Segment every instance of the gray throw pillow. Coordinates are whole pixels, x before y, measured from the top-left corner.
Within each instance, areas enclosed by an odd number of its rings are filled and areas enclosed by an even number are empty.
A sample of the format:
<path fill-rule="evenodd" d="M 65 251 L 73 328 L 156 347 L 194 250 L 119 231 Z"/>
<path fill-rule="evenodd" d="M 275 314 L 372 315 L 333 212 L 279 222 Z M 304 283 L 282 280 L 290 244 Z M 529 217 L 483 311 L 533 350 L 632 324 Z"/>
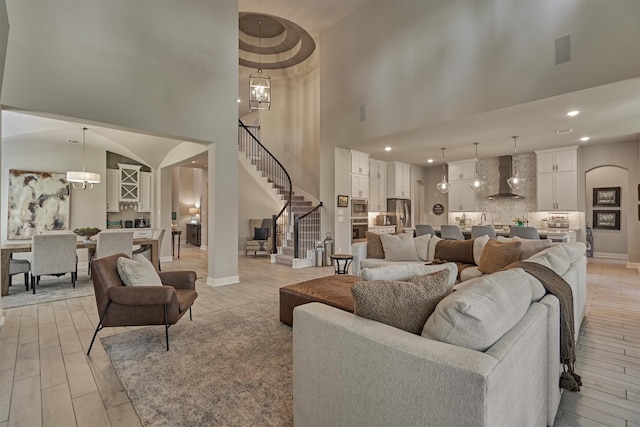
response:
<path fill-rule="evenodd" d="M 142 285 L 147 286 L 158 285 L 162 286 L 162 282 L 152 263 L 144 257 L 141 256 L 134 260 L 124 257 L 117 258 L 117 271 L 123 283 L 128 286 Z"/>
<path fill-rule="evenodd" d="M 354 314 L 370 319 L 416 334 L 420 334 L 427 319 L 433 312 L 439 301 L 452 292 L 452 287 L 449 283 L 449 269 L 444 269 L 437 272 L 411 278 L 404 281 L 384 281 L 380 280 L 360 282 L 354 284 L 351 290 L 355 305 Z"/>
<path fill-rule="evenodd" d="M 258 227 L 254 228 L 254 239 L 252 240 L 267 240 L 269 236 L 269 228 L 256 228 Z"/>
<path fill-rule="evenodd" d="M 381 234 L 380 236 L 386 260 L 391 261 L 420 261 L 413 240 L 413 236 L 409 233 L 402 233 L 397 235 L 385 234 Z"/>

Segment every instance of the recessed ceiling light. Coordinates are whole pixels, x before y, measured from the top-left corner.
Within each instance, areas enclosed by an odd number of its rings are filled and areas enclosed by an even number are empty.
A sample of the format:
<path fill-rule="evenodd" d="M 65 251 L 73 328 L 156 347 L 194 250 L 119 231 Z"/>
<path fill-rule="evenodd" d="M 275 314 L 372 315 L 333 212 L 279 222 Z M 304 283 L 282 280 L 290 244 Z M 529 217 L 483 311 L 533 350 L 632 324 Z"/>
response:
<path fill-rule="evenodd" d="M 556 130 L 556 133 L 560 135 L 561 134 L 565 134 L 574 132 L 572 128 L 565 128 L 567 129 L 562 129 Z"/>
<path fill-rule="evenodd" d="M 237 99 L 237 102 L 240 103 L 241 101 L 241 99 Z"/>
<path fill-rule="evenodd" d="M 587 136 L 583 136 L 585 137 L 581 137 L 580 140 L 580 141 L 585 142 L 589 140 L 591 138 Z"/>
<path fill-rule="evenodd" d="M 195 161 L 191 161 L 192 165 L 193 164 L 197 163 Z"/>
<path fill-rule="evenodd" d="M 392 150 L 392 147 L 388 146 L 387 146 L 383 149 L 388 152 Z"/>
<path fill-rule="evenodd" d="M 579 110 L 572 110 L 567 113 L 567 116 L 573 117 L 577 116 L 580 112 Z"/>
<path fill-rule="evenodd" d="M 433 163 L 434 161 L 434 159 L 430 158 L 428 160 L 427 158 L 427 163 Z"/>

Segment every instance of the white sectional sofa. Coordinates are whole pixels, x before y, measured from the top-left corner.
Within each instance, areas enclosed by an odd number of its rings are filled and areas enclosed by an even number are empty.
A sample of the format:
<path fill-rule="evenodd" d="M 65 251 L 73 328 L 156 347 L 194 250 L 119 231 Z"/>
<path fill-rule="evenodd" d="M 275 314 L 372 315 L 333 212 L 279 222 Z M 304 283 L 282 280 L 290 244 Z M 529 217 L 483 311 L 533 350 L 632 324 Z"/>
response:
<path fill-rule="evenodd" d="M 305 304 L 294 309 L 294 421 L 297 426 L 331 425 L 366 426 L 527 426 L 553 425 L 560 400 L 559 376 L 562 371 L 559 353 L 559 303 L 557 298 L 545 292 L 543 284 L 520 268 L 483 275 L 464 283 L 454 292 L 440 301 L 420 336 L 319 303 Z M 576 340 L 586 307 L 586 268 L 585 245 L 581 243 L 564 243 L 547 248 L 526 261 L 542 264 L 552 269 L 570 284 L 573 294 Z M 492 333 L 500 335 L 493 343 Z"/>

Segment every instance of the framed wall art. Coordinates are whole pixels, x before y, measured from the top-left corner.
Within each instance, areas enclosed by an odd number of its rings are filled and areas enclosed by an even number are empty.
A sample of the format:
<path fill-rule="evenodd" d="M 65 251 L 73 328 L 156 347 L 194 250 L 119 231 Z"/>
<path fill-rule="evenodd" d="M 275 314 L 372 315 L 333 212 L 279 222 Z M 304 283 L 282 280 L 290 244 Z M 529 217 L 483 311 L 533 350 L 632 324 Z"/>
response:
<path fill-rule="evenodd" d="M 599 229 L 620 230 L 620 211 L 614 210 L 610 211 L 600 210 L 593 210 L 593 225 L 595 229 Z"/>
<path fill-rule="evenodd" d="M 606 188 L 593 188 L 593 206 L 620 207 L 621 187 L 610 187 Z"/>
<path fill-rule="evenodd" d="M 347 195 L 338 195 L 337 198 L 337 207 L 347 207 L 350 205 L 348 204 L 349 196 Z"/>
<path fill-rule="evenodd" d="M 9 170 L 8 217 L 7 240 L 20 240 L 31 239 L 33 235 L 44 231 L 63 230 L 68 230 L 70 226 L 70 187 L 65 173 L 42 172 L 15 170 Z"/>

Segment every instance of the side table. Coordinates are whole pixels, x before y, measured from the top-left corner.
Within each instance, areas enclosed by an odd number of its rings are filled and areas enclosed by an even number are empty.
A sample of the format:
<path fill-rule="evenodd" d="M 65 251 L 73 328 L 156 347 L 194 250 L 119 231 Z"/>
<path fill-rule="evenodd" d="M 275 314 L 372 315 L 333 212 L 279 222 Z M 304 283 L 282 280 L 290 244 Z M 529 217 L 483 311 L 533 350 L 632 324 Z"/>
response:
<path fill-rule="evenodd" d="M 178 245 L 178 251 L 177 249 L 178 254 L 177 258 L 180 258 L 180 252 L 181 230 L 172 230 L 172 258 L 174 255 L 175 242 L 175 238 L 177 235 Z"/>
<path fill-rule="evenodd" d="M 347 254 L 334 254 L 330 255 L 333 264 L 334 262 L 335 264 L 334 266 L 336 275 L 343 274 L 345 275 L 348 274 L 348 269 L 353 259 L 353 255 Z M 345 262 L 343 266 L 341 266 L 341 262 Z"/>

